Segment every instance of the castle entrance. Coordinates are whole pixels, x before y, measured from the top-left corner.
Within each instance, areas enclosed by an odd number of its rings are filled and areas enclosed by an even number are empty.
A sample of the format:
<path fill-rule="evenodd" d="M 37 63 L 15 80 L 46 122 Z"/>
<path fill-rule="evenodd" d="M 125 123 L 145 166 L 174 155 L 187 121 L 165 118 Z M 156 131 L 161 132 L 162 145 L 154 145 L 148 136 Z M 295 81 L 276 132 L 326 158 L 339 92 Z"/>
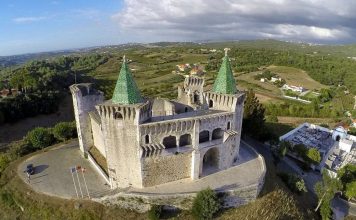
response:
<path fill-rule="evenodd" d="M 217 148 L 210 148 L 205 154 L 203 158 L 202 165 L 202 174 L 201 176 L 209 175 L 210 174 L 218 171 L 219 169 L 219 152 Z"/>

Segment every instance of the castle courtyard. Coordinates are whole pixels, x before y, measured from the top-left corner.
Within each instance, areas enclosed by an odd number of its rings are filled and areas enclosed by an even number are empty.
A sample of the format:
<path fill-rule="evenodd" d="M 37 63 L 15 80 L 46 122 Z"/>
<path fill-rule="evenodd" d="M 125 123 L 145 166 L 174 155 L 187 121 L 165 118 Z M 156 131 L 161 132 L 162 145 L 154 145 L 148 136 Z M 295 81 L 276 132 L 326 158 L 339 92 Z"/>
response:
<path fill-rule="evenodd" d="M 88 160 L 83 157 L 78 146 L 78 141 L 76 140 L 69 143 L 60 145 L 45 152 L 34 155 L 21 163 L 18 168 L 18 173 L 23 180 L 27 183 L 27 178 L 24 172 L 27 164 L 33 164 L 35 168 L 35 174 L 31 176 L 29 185 L 37 192 L 68 199 L 77 198 L 70 169 L 71 167 L 79 165 L 86 168 L 85 177 L 89 193 L 92 198 L 99 198 L 105 195 L 113 195 L 120 190 L 111 190 L 105 180 Z M 193 193 L 208 187 L 221 191 L 228 190 L 232 188 L 242 188 L 251 186 L 259 183 L 264 176 L 265 169 L 263 159 L 253 150 L 242 143 L 239 154 L 241 159 L 237 161 L 235 165 L 228 169 L 207 175 L 197 180 L 193 181 L 189 179 L 185 179 L 151 187 L 140 188 L 132 188 L 120 189 L 121 192 L 136 194 L 157 195 L 168 194 Z M 78 173 L 84 198 L 88 198 L 82 173 Z M 78 181 L 76 173 L 74 173 L 74 181 L 76 182 L 79 195 L 81 197 L 78 187 Z"/>

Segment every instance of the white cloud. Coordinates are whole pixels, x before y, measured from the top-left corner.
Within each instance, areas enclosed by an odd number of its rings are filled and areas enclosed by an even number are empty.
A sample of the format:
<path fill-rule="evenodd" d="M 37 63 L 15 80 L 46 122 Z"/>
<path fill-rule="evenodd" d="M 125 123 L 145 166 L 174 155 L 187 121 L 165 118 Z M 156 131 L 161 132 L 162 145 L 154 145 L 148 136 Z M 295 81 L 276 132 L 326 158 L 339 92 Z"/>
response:
<path fill-rule="evenodd" d="M 44 20 L 47 18 L 43 16 L 38 16 L 40 17 L 18 17 L 13 19 L 14 22 L 17 23 L 30 23 L 38 21 Z"/>
<path fill-rule="evenodd" d="M 340 0 L 240 0 L 167 0 L 125 0 L 124 8 L 112 16 L 113 20 L 117 22 L 124 31 L 142 35 L 143 39 L 162 40 L 193 40 L 216 39 L 231 39 L 264 38 L 268 37 L 282 39 L 313 41 L 346 41 L 353 40 L 351 36 L 355 36 L 356 30 L 356 1 Z"/>

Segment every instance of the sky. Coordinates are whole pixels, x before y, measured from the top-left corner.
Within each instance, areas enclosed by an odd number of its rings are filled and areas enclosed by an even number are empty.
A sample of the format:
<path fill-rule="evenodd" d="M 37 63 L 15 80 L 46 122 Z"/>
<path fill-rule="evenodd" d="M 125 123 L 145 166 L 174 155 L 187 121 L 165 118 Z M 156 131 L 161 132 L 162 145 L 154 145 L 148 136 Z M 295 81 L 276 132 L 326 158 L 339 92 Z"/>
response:
<path fill-rule="evenodd" d="M 126 43 L 131 42 L 184 41 L 263 39 L 271 39 L 328 44 L 356 43 L 356 1 L 352 0 L 30 0 L 0 0 L 0 56 L 47 51 Z"/>

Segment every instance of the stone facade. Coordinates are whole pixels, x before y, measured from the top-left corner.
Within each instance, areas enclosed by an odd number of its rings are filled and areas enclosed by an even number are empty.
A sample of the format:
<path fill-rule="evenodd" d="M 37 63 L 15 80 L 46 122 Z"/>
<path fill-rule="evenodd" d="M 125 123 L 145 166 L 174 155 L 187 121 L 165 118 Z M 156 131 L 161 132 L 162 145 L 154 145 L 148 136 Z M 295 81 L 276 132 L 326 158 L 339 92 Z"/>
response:
<path fill-rule="evenodd" d="M 92 145 L 97 148 L 107 160 L 109 180 L 112 188 L 124 188 L 129 187 L 140 188 L 162 184 L 183 179 L 195 180 L 215 172 L 230 168 L 238 158 L 239 152 L 245 94 L 231 88 L 232 83 L 236 86 L 231 79 L 228 86 L 220 84 L 233 78 L 228 57 L 226 55 L 219 73 L 219 80 L 215 83 L 217 91 L 204 92 L 204 79 L 197 76 L 187 76 L 182 87 L 179 87 L 177 100 L 154 99 L 152 100 L 141 98 L 125 60 L 120 75 L 114 95 L 115 99 L 104 101 L 102 92 L 96 91 L 88 84 L 78 84 L 71 86 L 81 151 L 85 154 Z M 229 91 L 225 93 L 219 90 Z M 121 94 L 126 92 L 130 94 Z"/>

